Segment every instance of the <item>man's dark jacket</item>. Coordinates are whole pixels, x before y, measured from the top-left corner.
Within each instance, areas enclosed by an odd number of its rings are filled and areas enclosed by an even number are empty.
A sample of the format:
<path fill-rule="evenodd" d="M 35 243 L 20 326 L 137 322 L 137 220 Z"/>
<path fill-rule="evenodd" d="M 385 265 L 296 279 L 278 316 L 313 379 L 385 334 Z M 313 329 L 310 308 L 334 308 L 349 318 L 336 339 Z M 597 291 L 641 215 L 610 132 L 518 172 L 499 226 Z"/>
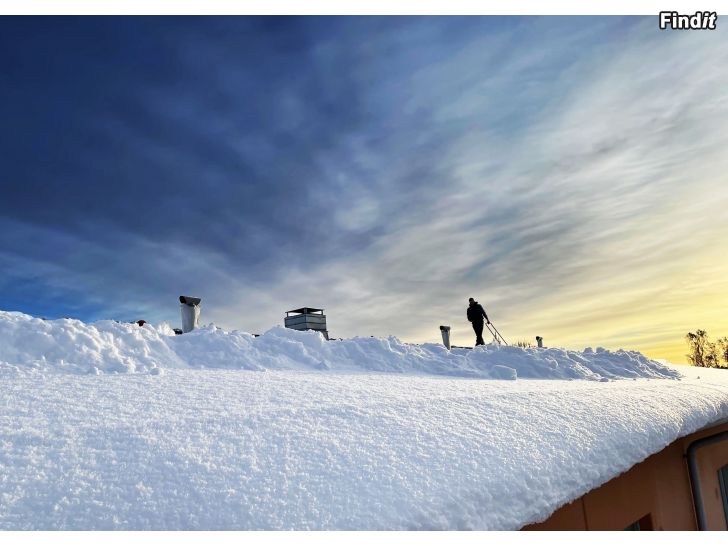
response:
<path fill-rule="evenodd" d="M 474 302 L 469 305 L 467 312 L 467 317 L 470 322 L 481 323 L 488 320 L 487 314 L 485 312 L 484 308 L 478 302 Z"/>

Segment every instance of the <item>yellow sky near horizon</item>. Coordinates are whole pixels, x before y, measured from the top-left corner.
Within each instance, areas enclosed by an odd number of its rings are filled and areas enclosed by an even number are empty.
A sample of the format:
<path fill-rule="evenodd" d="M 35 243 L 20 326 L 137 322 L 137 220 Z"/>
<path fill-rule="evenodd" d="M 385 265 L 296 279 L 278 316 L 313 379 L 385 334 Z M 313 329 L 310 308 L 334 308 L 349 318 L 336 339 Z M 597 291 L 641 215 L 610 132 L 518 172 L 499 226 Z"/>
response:
<path fill-rule="evenodd" d="M 578 294 L 555 294 L 544 302 L 544 309 L 529 309 L 521 303 L 512 311 L 492 307 L 488 310 L 496 325 L 509 342 L 525 340 L 535 343 L 535 335 L 543 336 L 547 346 L 577 349 L 600 346 L 613 350 L 620 349 L 637 350 L 652 358 L 664 359 L 677 364 L 685 364 L 688 347 L 684 338 L 688 332 L 702 329 L 707 331 L 711 342 L 728 335 L 728 260 L 723 259 L 719 248 L 720 236 L 707 247 L 674 266 L 661 276 L 660 268 L 637 284 L 627 270 L 621 279 L 613 278 L 612 289 L 606 289 L 611 284 L 595 277 L 594 292 L 582 291 Z M 472 331 L 466 322 L 453 335 L 456 344 L 472 345 Z"/>

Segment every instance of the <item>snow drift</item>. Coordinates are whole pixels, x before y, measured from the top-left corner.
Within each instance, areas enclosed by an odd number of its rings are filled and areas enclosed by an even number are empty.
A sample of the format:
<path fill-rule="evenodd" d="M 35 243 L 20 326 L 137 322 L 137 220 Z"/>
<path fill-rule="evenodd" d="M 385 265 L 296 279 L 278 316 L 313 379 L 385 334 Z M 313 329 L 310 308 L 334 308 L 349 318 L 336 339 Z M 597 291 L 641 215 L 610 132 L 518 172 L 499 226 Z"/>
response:
<path fill-rule="evenodd" d="M 445 377 L 384 374 L 180 369 L 158 374 L 91 375 L 22 373 L 0 378 L 0 530 L 281 530 L 516 529 L 549 516 L 554 510 L 614 477 L 671 442 L 728 415 L 728 371 L 698 369 L 702 379 L 614 381 L 605 382 L 548 380 L 492 381 Z"/>
<path fill-rule="evenodd" d="M 168 326 L 151 327 L 105 321 L 89 324 L 73 320 L 46 321 L 17 313 L 0 312 L 0 530 L 60 530 L 515 529 L 546 518 L 555 510 L 609 480 L 683 436 L 728 417 L 728 374 L 724 370 L 686 369 L 683 373 L 630 351 L 525 349 L 495 346 L 449 351 L 436 344 L 412 345 L 394 339 L 359 338 L 327 342 L 318 334 L 274 328 L 261 337 L 210 327 L 177 337 Z"/>
<path fill-rule="evenodd" d="M 407 344 L 395 338 L 361 338 L 327 341 L 318 333 L 298 331 L 277 327 L 258 337 L 239 331 L 227 331 L 211 326 L 179 336 L 167 325 L 153 326 L 104 321 L 88 324 L 73 319 L 45 320 L 14 312 L 0 312 L 0 368 L 14 370 L 31 368 L 46 371 L 62 371 L 79 374 L 120 373 L 159 373 L 166 368 L 218 368 L 256 370 L 304 370 L 371 371 L 387 373 L 429 374 L 486 379 L 514 379 L 518 378 L 607 380 L 625 378 L 678 378 L 680 373 L 637 352 L 586 349 L 582 352 L 559 349 L 529 349 L 488 345 L 471 350 L 455 349 L 449 351 L 439 344 Z"/>

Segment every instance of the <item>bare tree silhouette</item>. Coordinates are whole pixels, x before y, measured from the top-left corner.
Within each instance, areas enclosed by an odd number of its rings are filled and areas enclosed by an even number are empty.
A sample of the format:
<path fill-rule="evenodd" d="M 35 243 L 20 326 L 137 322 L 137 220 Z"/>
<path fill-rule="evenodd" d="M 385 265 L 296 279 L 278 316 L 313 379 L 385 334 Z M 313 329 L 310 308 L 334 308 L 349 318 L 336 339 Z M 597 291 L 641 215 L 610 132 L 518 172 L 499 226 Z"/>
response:
<path fill-rule="evenodd" d="M 718 350 L 718 355 L 719 359 L 725 363 L 725 366 L 728 366 L 728 337 L 724 337 L 717 340 Z"/>
<path fill-rule="evenodd" d="M 686 336 L 686 340 L 689 346 L 690 353 L 686 355 L 689 361 L 693 366 L 715 368 L 721 367 L 721 358 L 728 362 L 728 338 L 722 338 L 718 340 L 718 344 L 710 342 L 706 330 L 696 330 L 696 333 L 689 332 Z"/>

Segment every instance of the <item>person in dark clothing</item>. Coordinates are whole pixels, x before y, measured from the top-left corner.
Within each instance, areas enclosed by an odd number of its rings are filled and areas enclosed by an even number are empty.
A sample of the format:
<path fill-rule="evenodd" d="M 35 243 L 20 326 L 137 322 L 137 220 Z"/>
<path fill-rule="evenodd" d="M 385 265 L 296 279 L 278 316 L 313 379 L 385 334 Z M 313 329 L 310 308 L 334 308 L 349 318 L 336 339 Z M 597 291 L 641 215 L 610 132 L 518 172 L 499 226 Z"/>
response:
<path fill-rule="evenodd" d="M 467 310 L 467 318 L 471 323 L 476 335 L 476 341 L 475 345 L 484 345 L 485 343 L 482 336 L 484 325 L 484 318 L 486 323 L 491 324 L 483 307 L 471 297 L 469 300 L 469 306 Z"/>

